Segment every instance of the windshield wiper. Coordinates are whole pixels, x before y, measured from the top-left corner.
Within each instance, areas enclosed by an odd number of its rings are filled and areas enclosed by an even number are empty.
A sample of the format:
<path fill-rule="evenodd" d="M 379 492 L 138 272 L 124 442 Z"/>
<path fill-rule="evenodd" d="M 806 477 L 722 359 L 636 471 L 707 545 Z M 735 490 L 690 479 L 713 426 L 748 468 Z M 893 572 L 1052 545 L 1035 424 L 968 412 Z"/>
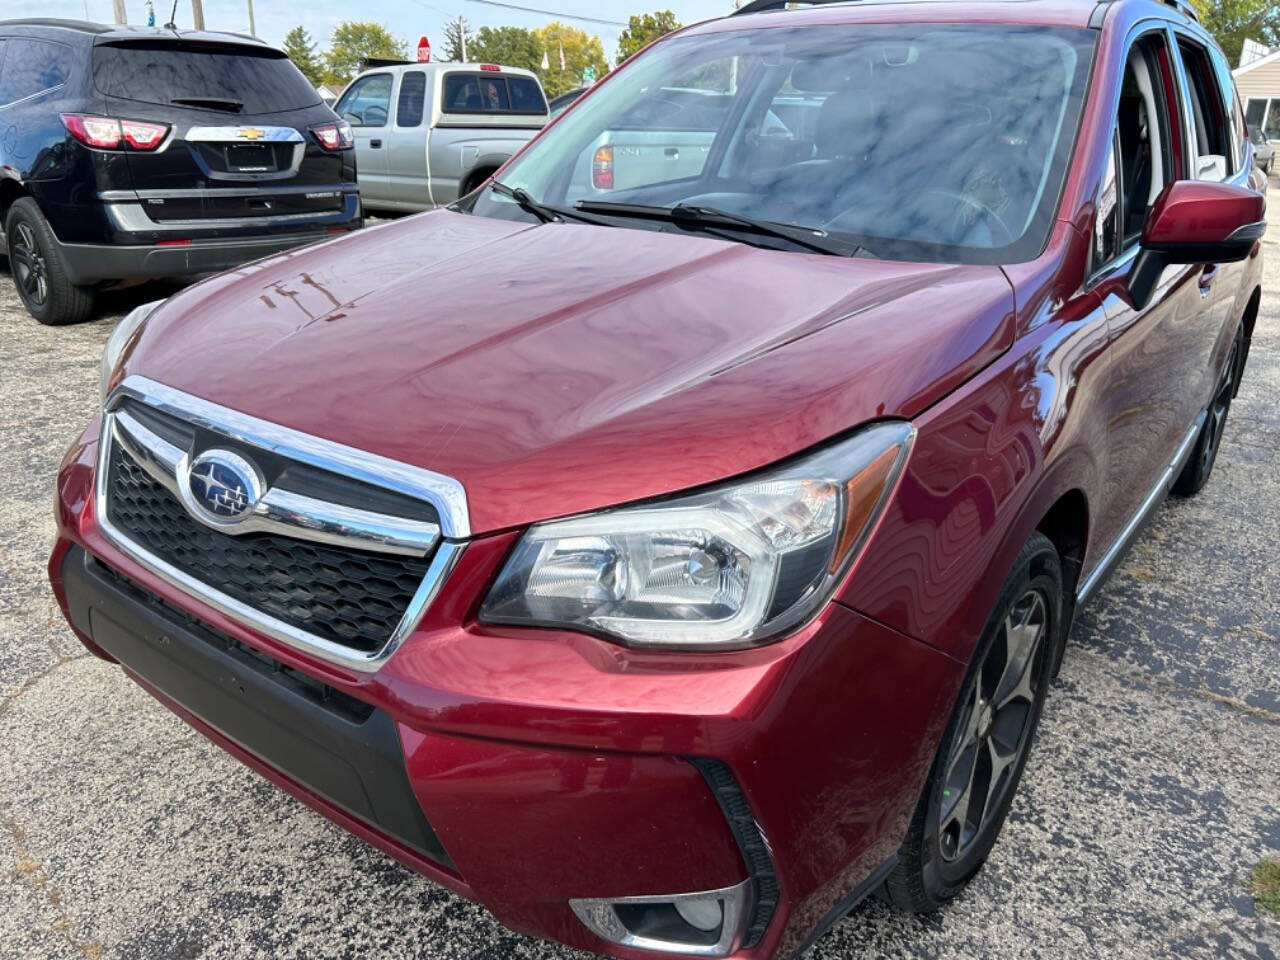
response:
<path fill-rule="evenodd" d="M 628 217 L 640 217 L 667 220 L 682 226 L 700 228 L 748 230 L 763 235 L 785 240 L 819 253 L 838 256 L 852 257 L 862 250 L 860 245 L 837 240 L 820 228 L 793 226 L 751 217 L 712 207 L 694 204 L 679 204 L 669 207 L 584 200 L 574 204 L 578 211 Z"/>
<path fill-rule="evenodd" d="M 613 226 L 608 221 L 574 210 L 546 204 L 536 200 L 523 188 L 514 188 L 495 180 L 488 186 L 494 191 L 515 201 L 520 208 L 533 215 L 544 223 L 563 222 L 566 218 L 601 226 Z"/>
<path fill-rule="evenodd" d="M 229 98 L 203 97 L 178 97 L 169 99 L 171 104 L 188 106 L 201 107 L 228 112 L 241 112 L 245 106 L 243 102 Z"/>

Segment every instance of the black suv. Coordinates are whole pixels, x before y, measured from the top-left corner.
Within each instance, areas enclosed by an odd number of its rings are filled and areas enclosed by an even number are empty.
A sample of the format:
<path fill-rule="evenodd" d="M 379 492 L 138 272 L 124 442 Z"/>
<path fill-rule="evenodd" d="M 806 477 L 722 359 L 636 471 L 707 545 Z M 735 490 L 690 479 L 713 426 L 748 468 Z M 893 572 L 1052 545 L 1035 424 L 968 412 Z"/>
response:
<path fill-rule="evenodd" d="M 23 305 L 43 324 L 66 324 L 88 317 L 95 290 L 108 283 L 143 279 L 187 277 L 214 272 L 362 225 L 352 134 L 283 53 L 251 37 L 228 34 L 110 26 L 74 21 L 29 19 L 0 21 L 0 236 Z"/>

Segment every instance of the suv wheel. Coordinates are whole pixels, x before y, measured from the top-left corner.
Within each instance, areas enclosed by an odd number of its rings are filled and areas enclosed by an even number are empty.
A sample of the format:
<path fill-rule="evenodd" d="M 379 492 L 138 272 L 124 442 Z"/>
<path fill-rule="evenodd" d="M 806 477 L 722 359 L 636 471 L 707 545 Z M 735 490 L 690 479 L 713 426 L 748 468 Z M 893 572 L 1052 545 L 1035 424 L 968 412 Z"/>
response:
<path fill-rule="evenodd" d="M 899 855 L 899 863 L 886 881 L 885 893 L 891 904 L 916 913 L 935 910 L 960 892 L 983 865 L 1003 826 L 1029 753 L 1062 637 L 1063 585 L 1060 560 L 1053 543 L 1036 532 L 1020 552 L 978 646 Z"/>
<path fill-rule="evenodd" d="M 1243 328 L 1238 326 L 1233 341 L 1230 354 L 1220 377 L 1207 413 L 1206 419 L 1187 462 L 1171 488 L 1173 494 L 1186 497 L 1195 495 L 1207 484 L 1213 469 L 1221 442 L 1230 406 L 1236 387 L 1243 346 Z"/>
<path fill-rule="evenodd" d="M 93 288 L 73 285 L 67 278 L 64 264 L 50 227 L 33 199 L 24 197 L 17 200 L 10 208 L 5 225 L 9 263 L 18 294 L 29 313 L 43 325 L 61 325 L 81 322 L 88 318 L 93 306 Z"/>

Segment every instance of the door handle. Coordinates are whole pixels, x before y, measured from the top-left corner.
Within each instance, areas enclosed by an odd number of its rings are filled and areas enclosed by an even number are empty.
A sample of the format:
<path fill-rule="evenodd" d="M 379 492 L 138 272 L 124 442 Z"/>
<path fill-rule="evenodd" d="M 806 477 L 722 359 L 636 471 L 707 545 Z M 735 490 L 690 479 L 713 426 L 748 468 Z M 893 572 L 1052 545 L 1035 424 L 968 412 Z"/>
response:
<path fill-rule="evenodd" d="M 1201 272 L 1198 282 L 1199 288 L 1202 296 L 1207 296 L 1210 291 L 1212 283 L 1218 272 L 1219 268 L 1217 264 L 1206 264 Z"/>
<path fill-rule="evenodd" d="M 664 150 L 665 156 L 673 158 L 678 158 L 679 154 L 678 148 L 673 147 L 669 147 Z"/>
<path fill-rule="evenodd" d="M 369 142 L 369 146 L 374 149 L 382 148 L 382 139 L 371 139 Z"/>

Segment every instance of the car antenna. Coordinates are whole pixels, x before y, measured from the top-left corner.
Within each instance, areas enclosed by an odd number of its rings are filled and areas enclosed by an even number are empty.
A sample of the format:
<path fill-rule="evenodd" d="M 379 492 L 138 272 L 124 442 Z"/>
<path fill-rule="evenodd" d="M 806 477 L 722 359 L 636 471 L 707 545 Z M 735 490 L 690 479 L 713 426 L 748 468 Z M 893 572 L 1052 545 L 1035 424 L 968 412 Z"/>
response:
<path fill-rule="evenodd" d="M 176 11 L 178 3 L 178 0 L 174 0 L 169 21 L 165 24 L 165 28 L 177 32 L 176 23 Z"/>

